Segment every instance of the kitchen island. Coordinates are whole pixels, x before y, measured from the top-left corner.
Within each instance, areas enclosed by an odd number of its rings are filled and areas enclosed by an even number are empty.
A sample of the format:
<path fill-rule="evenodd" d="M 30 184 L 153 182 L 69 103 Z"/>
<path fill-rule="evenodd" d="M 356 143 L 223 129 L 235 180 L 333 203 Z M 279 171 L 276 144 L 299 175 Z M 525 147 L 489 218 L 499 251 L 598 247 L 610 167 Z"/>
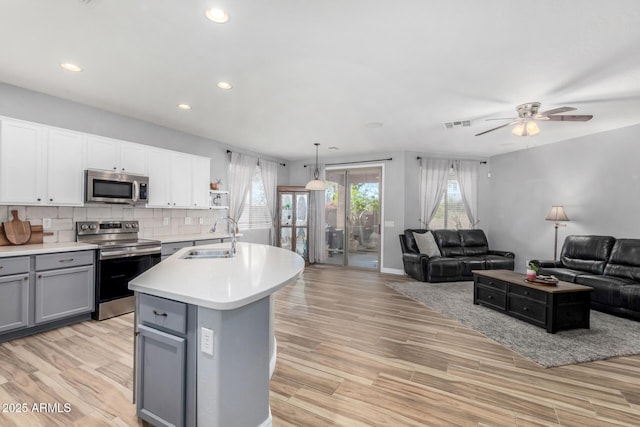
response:
<path fill-rule="evenodd" d="M 136 292 L 136 382 L 135 393 L 138 416 L 154 425 L 216 426 L 271 426 L 269 403 L 269 377 L 275 361 L 275 347 L 273 339 L 273 314 L 271 294 L 296 280 L 304 268 L 304 260 L 293 252 L 271 246 L 237 242 L 237 255 L 231 256 L 229 243 L 184 248 L 130 282 L 129 288 Z"/>

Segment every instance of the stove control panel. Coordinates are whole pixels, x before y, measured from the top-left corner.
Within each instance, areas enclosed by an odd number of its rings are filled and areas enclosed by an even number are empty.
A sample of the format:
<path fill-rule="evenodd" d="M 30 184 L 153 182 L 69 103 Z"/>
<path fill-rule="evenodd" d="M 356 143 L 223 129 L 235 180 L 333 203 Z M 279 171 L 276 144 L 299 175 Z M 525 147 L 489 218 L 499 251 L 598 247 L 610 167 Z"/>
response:
<path fill-rule="evenodd" d="M 125 233 L 137 233 L 139 229 L 139 221 L 135 220 L 100 220 L 96 221 L 80 221 L 76 222 L 76 226 L 77 236 Z"/>

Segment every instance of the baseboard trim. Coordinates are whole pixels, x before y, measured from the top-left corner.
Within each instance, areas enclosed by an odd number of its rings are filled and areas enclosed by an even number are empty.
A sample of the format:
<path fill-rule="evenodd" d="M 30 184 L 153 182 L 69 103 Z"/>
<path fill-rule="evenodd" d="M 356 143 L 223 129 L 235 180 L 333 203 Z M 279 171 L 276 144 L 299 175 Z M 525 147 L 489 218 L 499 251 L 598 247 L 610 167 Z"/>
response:
<path fill-rule="evenodd" d="M 403 275 L 405 274 L 404 270 L 400 269 L 392 268 L 381 268 L 380 272 L 383 273 L 399 275 Z"/>

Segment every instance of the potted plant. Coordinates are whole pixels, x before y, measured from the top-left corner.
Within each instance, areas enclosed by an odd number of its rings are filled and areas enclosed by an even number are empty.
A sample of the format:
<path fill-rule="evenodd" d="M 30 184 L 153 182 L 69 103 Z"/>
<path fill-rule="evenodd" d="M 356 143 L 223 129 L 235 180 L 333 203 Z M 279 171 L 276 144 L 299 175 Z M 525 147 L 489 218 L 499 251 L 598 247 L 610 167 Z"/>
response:
<path fill-rule="evenodd" d="M 530 261 L 527 266 L 526 277 L 528 279 L 535 279 L 537 276 L 539 268 L 536 264 Z"/>
<path fill-rule="evenodd" d="M 210 185 L 210 189 L 213 190 L 219 190 L 219 187 L 221 183 L 221 179 L 217 179 L 215 182 L 211 182 Z"/>

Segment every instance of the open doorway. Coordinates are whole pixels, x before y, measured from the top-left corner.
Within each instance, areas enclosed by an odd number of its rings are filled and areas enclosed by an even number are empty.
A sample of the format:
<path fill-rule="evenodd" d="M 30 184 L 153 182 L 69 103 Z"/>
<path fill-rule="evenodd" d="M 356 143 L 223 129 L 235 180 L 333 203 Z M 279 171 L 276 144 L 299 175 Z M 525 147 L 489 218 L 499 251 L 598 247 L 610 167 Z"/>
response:
<path fill-rule="evenodd" d="M 330 264 L 380 270 L 381 218 L 381 198 L 382 166 L 368 166 L 362 167 L 327 169 L 326 174 L 327 189 L 325 193 L 326 199 L 325 208 L 326 236 L 326 262 Z"/>

